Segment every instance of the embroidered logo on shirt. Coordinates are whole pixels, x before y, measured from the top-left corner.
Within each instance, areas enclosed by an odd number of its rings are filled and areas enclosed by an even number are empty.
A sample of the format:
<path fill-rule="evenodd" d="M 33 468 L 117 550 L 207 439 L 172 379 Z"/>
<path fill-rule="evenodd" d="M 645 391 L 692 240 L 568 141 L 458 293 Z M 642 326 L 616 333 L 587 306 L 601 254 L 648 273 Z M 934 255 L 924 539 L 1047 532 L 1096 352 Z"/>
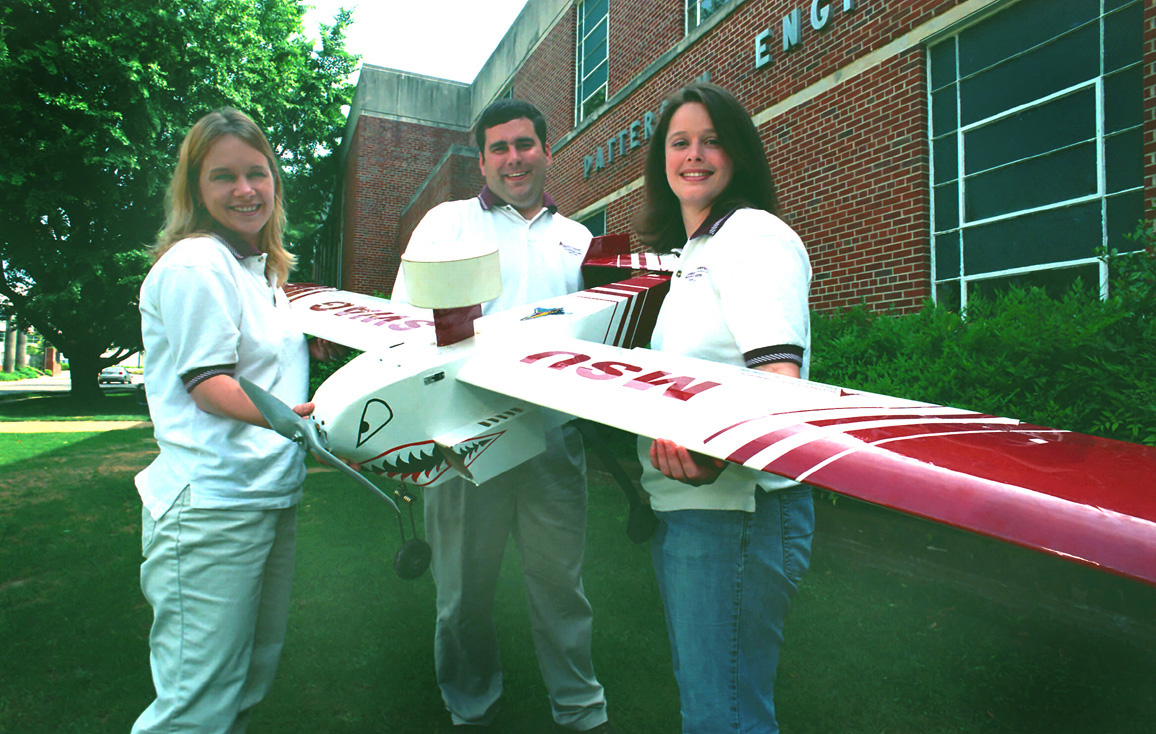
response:
<path fill-rule="evenodd" d="M 709 269 L 704 266 L 700 266 L 686 273 L 684 277 L 687 282 L 692 282 L 709 274 Z"/>
<path fill-rule="evenodd" d="M 583 251 L 578 248 L 564 243 L 560 241 L 558 245 L 569 254 L 573 256 L 583 256 Z"/>

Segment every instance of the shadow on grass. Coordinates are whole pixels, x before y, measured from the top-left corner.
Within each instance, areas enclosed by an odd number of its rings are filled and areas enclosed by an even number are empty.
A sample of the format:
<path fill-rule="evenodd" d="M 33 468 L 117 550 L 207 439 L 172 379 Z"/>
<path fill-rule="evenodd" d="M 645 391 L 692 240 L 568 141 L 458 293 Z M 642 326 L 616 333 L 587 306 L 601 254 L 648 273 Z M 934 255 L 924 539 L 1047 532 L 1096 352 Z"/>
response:
<path fill-rule="evenodd" d="M 135 387 L 106 387 L 101 397 L 91 400 L 79 400 L 66 393 L 46 395 L 8 395 L 0 399 L 0 421 L 27 420 L 149 420 L 147 405 L 143 403 Z"/>
<path fill-rule="evenodd" d="M 1090 588 L 1152 611 L 1153 589 L 1120 580 L 1098 586 L 1101 574 L 1050 559 L 999 561 L 1000 552 L 1028 553 L 996 544 L 981 553 L 944 540 L 937 527 L 887 514 L 882 521 L 852 502 L 820 507 L 820 533 L 811 574 L 804 580 L 788 630 L 776 703 L 787 734 L 846 732 L 1147 732 L 1156 718 L 1156 643 L 1142 619 L 1130 626 L 1098 615 L 1081 593 Z M 138 586 L 140 506 L 131 477 L 151 459 L 149 430 L 110 432 L 6 467 L 0 479 L 0 683 L 0 732 L 124 732 L 151 698 L 146 642 L 151 615 Z M 298 564 L 288 642 L 275 690 L 254 716 L 250 732 L 431 732 L 445 717 L 432 670 L 433 586 L 429 575 L 408 583 L 392 575 L 391 562 L 398 545 L 397 523 L 381 503 L 330 470 L 311 471 L 299 519 Z M 617 727 L 625 733 L 660 734 L 679 731 L 677 694 L 646 546 L 634 546 L 624 537 L 625 505 L 618 491 L 595 475 L 591 484 L 586 587 L 595 610 L 595 660 Z M 511 548 L 503 569 L 495 614 L 506 669 L 502 719 L 508 733 L 535 734 L 549 730 L 549 707 L 534 656 L 516 552 Z M 960 563 L 924 563 L 912 554 L 927 546 L 950 550 Z M 1023 574 L 1053 575 L 1047 600 Z"/>

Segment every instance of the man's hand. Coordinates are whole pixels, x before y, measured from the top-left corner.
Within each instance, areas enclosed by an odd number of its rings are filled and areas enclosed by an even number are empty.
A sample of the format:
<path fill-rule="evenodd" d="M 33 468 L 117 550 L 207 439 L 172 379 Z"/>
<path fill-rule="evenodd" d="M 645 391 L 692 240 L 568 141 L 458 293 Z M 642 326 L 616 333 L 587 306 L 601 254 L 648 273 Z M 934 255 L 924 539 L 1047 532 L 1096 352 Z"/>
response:
<path fill-rule="evenodd" d="M 693 452 L 666 439 L 659 439 L 652 442 L 650 449 L 650 458 L 652 466 L 667 477 L 692 486 L 700 486 L 713 483 L 726 467 L 727 462 Z"/>

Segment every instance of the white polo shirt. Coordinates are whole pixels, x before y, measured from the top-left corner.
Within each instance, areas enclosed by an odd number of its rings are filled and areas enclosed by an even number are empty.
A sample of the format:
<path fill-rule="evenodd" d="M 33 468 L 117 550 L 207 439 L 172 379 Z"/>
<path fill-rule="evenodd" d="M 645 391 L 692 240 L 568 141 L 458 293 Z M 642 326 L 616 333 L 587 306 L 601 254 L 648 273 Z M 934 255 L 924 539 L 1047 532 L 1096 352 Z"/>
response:
<path fill-rule="evenodd" d="M 218 371 L 248 378 L 292 407 L 306 401 L 308 386 L 308 351 L 303 333 L 295 327 L 284 292 L 265 277 L 265 254 L 242 257 L 215 235 L 194 236 L 178 242 L 153 265 L 140 290 L 147 398 L 161 454 L 135 478 L 142 501 L 155 519 L 164 514 L 184 487 L 189 486 L 191 507 L 224 509 L 280 509 L 298 503 L 305 474 L 303 449 L 272 431 L 203 411 L 196 406 L 181 376 Z"/>
<path fill-rule="evenodd" d="M 480 195 L 471 199 L 442 203 L 426 214 L 414 231 L 407 246 L 406 253 L 436 252 L 438 248 L 465 239 L 498 245 L 502 277 L 502 292 L 499 297 L 483 304 L 482 310 L 485 315 L 544 299 L 568 294 L 582 289 L 581 264 L 591 241 L 591 234 L 584 226 L 557 213 L 557 207 L 547 195 L 543 209 L 527 220 L 512 206 L 497 198 L 485 187 Z M 409 302 L 403 274 L 399 271 L 391 299 Z"/>
<path fill-rule="evenodd" d="M 811 270 L 807 253 L 798 235 L 776 216 L 758 209 L 738 209 L 716 220 L 706 222 L 685 245 L 654 330 L 650 348 L 737 366 L 753 367 L 767 362 L 792 361 L 799 364 L 802 378 L 808 377 L 810 356 L 809 297 Z M 665 477 L 649 464 L 649 439 L 639 438 L 639 453 L 643 468 L 642 482 L 655 510 L 716 509 L 755 511 L 754 486 L 773 491 L 797 485 L 790 480 L 736 465 L 728 466 L 714 483 L 696 488 Z"/>

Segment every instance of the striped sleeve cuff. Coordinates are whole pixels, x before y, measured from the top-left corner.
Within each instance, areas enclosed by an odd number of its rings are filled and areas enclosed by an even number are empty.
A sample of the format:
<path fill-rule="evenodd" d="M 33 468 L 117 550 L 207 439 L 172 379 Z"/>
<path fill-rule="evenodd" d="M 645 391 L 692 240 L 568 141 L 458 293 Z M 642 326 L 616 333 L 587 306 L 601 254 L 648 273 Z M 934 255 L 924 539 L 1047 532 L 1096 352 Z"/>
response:
<path fill-rule="evenodd" d="M 752 368 L 765 364 L 778 363 L 792 363 L 802 367 L 804 352 L 803 348 L 793 345 L 775 345 L 754 350 L 744 353 L 744 360 L 747 367 Z"/>
<path fill-rule="evenodd" d="M 235 371 L 236 364 L 225 364 L 195 369 L 187 372 L 181 375 L 182 381 L 187 392 L 191 393 L 194 388 L 201 383 L 210 378 L 219 375 L 233 376 Z"/>

